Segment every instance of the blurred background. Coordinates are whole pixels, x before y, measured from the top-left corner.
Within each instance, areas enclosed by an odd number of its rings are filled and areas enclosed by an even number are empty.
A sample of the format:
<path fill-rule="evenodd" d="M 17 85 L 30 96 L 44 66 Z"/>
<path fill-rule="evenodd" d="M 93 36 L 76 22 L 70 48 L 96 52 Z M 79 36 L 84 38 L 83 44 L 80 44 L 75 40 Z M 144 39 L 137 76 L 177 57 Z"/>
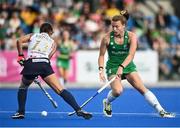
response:
<path fill-rule="evenodd" d="M 180 7 L 179 9 L 180 1 L 178 0 L 49 0 L 0 0 L 0 88 L 13 87 L 19 87 L 20 76 L 19 73 L 22 69 L 16 61 L 17 57 L 16 45 L 16 41 L 19 37 L 29 33 L 35 33 L 39 32 L 40 25 L 44 22 L 48 22 L 52 23 L 54 30 L 53 37 L 58 45 L 62 40 L 63 38 L 67 38 L 71 43 L 72 50 L 70 67 L 68 75 L 68 80 L 65 86 L 71 88 L 82 87 L 99 87 L 98 70 L 98 62 L 97 64 L 99 46 L 103 35 L 107 32 L 111 31 L 111 17 L 118 14 L 121 10 L 126 9 L 130 12 L 130 18 L 128 21 L 127 30 L 132 31 L 137 34 L 139 40 L 137 53 L 134 60 L 137 66 L 139 72 L 144 82 L 147 86 L 158 87 L 176 87 L 176 86 L 180 87 Z M 56 65 L 57 53 L 51 61 L 52 65 L 58 76 L 60 75 Z M 65 30 L 67 34 L 63 34 Z"/>

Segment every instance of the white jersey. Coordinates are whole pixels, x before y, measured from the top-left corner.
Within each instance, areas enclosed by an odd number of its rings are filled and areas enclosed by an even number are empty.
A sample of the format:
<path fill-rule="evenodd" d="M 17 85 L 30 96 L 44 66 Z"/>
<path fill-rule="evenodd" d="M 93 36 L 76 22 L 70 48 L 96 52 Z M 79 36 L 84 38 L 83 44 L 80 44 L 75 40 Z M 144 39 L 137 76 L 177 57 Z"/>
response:
<path fill-rule="evenodd" d="M 28 45 L 28 52 L 27 57 L 30 58 L 49 58 L 49 55 L 53 49 L 53 45 L 54 41 L 47 33 L 36 33 L 38 34 L 34 34 L 30 39 L 30 41 Z"/>

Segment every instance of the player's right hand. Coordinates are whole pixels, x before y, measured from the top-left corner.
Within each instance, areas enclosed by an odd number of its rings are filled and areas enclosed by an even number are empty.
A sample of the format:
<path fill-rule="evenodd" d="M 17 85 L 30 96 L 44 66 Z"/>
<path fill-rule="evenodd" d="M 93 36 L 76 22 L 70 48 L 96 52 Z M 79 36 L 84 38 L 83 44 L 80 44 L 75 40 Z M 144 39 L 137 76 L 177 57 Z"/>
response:
<path fill-rule="evenodd" d="M 19 55 L 17 59 L 17 61 L 22 67 L 24 64 L 25 59 L 24 55 Z"/>

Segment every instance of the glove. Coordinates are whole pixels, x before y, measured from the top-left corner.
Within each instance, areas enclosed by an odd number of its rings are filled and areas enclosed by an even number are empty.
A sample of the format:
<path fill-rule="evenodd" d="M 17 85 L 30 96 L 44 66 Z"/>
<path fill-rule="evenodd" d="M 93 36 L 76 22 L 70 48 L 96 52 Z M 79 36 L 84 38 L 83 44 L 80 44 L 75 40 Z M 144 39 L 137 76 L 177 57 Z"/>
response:
<path fill-rule="evenodd" d="M 25 59 L 24 55 L 19 55 L 17 59 L 17 61 L 22 67 L 24 64 Z"/>

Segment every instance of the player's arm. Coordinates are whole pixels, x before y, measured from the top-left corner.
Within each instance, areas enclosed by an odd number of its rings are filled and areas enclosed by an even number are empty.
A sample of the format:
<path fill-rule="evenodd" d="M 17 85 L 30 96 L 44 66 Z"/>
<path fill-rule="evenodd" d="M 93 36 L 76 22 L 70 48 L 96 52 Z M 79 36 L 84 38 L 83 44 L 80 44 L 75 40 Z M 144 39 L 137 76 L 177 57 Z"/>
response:
<path fill-rule="evenodd" d="M 50 54 L 49 55 L 49 59 L 53 58 L 52 57 L 55 53 L 57 48 L 57 44 L 54 42 L 52 46 L 52 50 Z"/>
<path fill-rule="evenodd" d="M 23 43 L 28 43 L 29 42 L 31 37 L 32 37 L 32 34 L 28 34 L 28 35 L 23 36 L 18 39 L 16 43 L 18 52 L 18 55 L 23 55 Z"/>
<path fill-rule="evenodd" d="M 106 36 L 104 37 L 103 37 L 102 41 L 101 41 L 99 53 L 98 62 L 99 70 L 103 69 L 104 67 L 104 56 L 107 49 L 107 44 L 108 44 L 107 40 L 107 36 Z"/>
<path fill-rule="evenodd" d="M 29 42 L 32 35 L 33 34 L 30 34 L 23 36 L 18 39 L 16 43 L 18 52 L 18 56 L 17 61 L 22 67 L 24 64 L 25 58 L 23 52 L 23 43 L 28 43 Z"/>
<path fill-rule="evenodd" d="M 107 36 L 105 36 L 102 40 L 100 46 L 99 54 L 98 61 L 99 71 L 99 75 L 100 81 L 105 81 L 106 79 L 104 75 L 104 56 L 107 49 L 108 41 Z"/>
<path fill-rule="evenodd" d="M 130 48 L 129 53 L 125 60 L 124 61 L 121 65 L 121 66 L 125 67 L 133 60 L 137 47 L 137 42 L 138 40 L 136 34 L 132 33 L 131 32 L 130 41 Z"/>

